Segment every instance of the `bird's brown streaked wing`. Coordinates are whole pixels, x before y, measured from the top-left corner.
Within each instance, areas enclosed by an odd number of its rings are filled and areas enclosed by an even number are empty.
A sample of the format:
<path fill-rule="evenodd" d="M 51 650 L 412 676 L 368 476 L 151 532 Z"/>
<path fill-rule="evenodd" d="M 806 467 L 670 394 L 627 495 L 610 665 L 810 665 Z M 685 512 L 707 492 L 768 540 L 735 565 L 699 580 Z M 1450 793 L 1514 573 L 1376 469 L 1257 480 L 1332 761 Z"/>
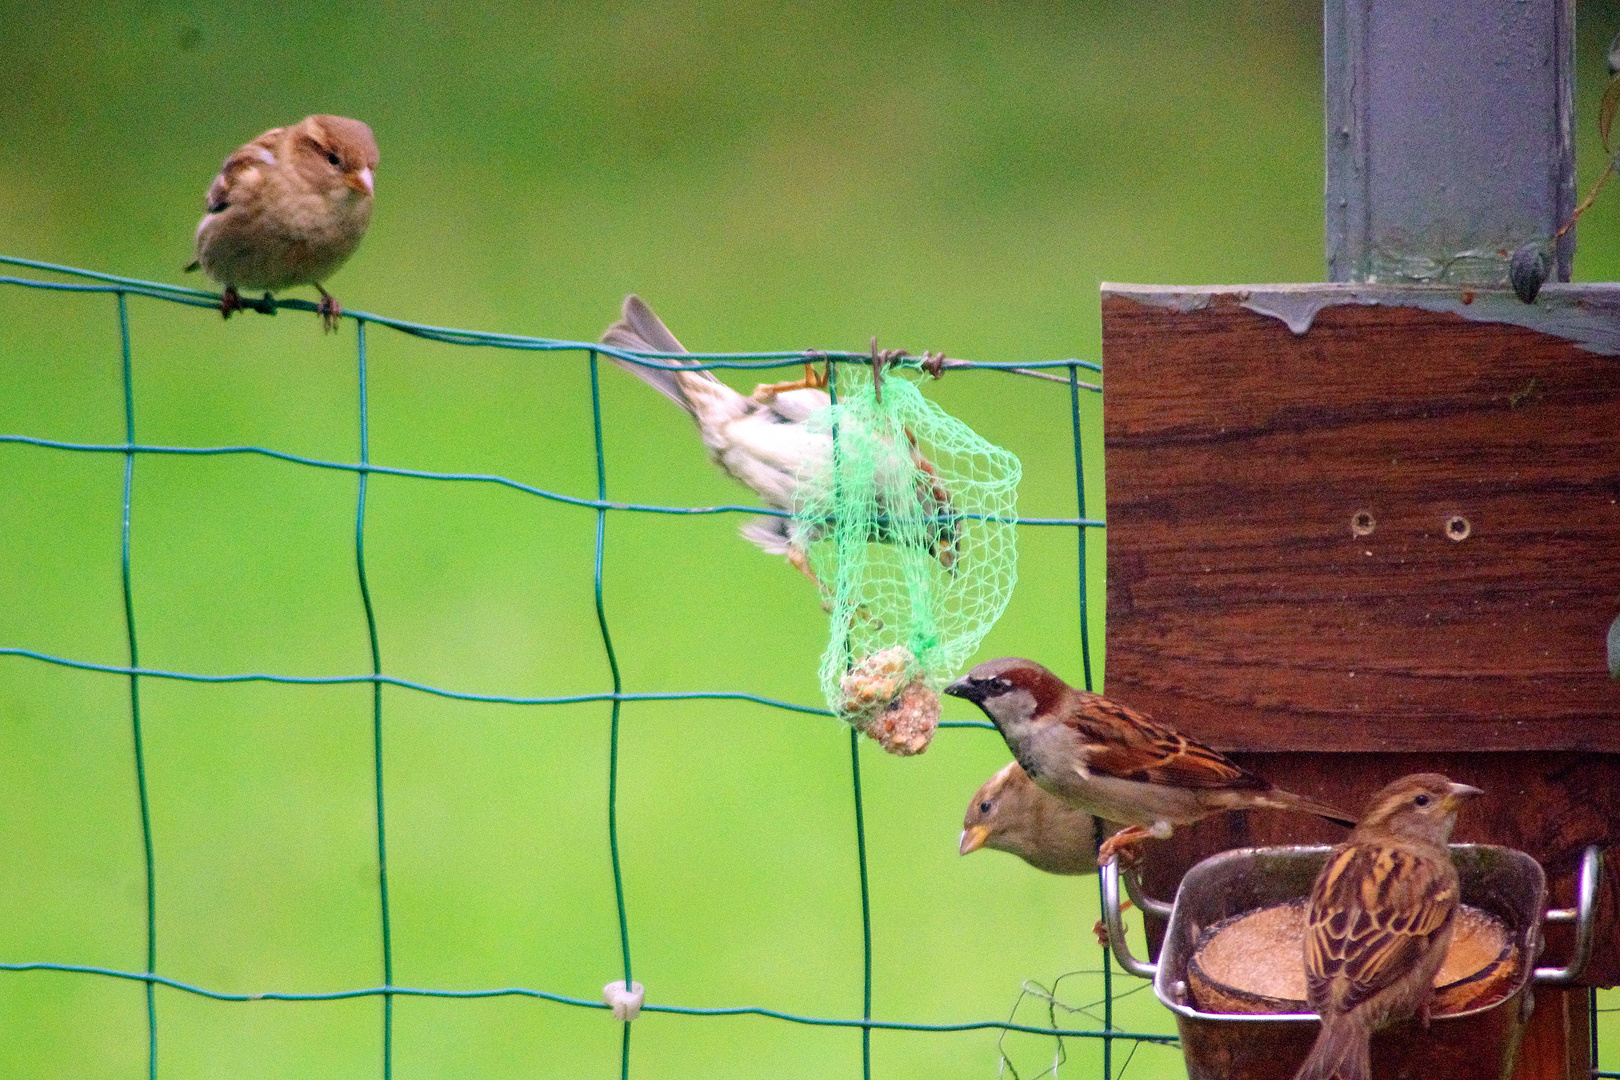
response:
<path fill-rule="evenodd" d="M 1408 972 L 1455 918 L 1458 887 L 1451 865 L 1424 854 L 1382 844 L 1355 844 L 1335 853 L 1313 890 L 1308 917 L 1306 952 L 1307 995 L 1314 1010 L 1332 1002 L 1334 984 L 1343 985 L 1336 1007 L 1345 1011 L 1372 997 Z"/>
<path fill-rule="evenodd" d="M 1244 771 L 1224 755 L 1175 731 L 1122 704 L 1097 695 L 1086 695 L 1085 702 L 1062 721 L 1080 735 L 1088 747 L 1087 766 L 1091 771 L 1119 778 L 1191 788 L 1214 789 L 1234 788 L 1264 790 L 1271 786 L 1264 780 Z"/>
<path fill-rule="evenodd" d="M 283 128 L 274 128 L 239 148 L 226 158 L 219 173 L 209 188 L 206 205 L 208 213 L 217 213 L 227 208 L 234 200 L 239 185 L 247 179 L 244 174 L 249 170 L 259 170 L 274 162 L 274 152 Z"/>

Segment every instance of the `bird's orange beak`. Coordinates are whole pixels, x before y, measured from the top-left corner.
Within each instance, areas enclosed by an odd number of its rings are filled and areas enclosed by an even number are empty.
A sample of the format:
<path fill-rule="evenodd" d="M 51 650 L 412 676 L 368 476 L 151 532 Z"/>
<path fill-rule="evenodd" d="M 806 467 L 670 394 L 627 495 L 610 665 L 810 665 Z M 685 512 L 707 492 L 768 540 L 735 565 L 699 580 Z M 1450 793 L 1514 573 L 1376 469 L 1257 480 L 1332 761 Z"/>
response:
<path fill-rule="evenodd" d="M 374 192 L 374 176 L 370 167 L 366 167 L 357 171 L 344 173 L 344 180 L 348 187 L 365 196 L 372 196 Z"/>
<path fill-rule="evenodd" d="M 990 833 L 989 827 L 984 825 L 975 825 L 964 828 L 961 834 L 959 849 L 960 855 L 966 855 L 983 847 Z"/>

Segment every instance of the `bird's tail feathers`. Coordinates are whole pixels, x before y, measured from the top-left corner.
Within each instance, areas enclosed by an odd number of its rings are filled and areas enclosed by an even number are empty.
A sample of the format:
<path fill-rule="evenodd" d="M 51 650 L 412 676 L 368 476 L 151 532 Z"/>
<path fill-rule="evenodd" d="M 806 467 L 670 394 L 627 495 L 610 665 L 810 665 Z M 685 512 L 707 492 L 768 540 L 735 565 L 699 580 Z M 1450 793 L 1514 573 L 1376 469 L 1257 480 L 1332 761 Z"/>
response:
<path fill-rule="evenodd" d="M 1315 1042 L 1305 1061 L 1295 1075 L 1293 1080 L 1370 1080 L 1369 1034 L 1364 1025 L 1346 1015 L 1325 1020 Z"/>
<path fill-rule="evenodd" d="M 682 353 L 687 351 L 646 303 L 633 293 L 624 299 L 621 319 L 607 333 L 623 328 L 644 343 L 640 351 Z"/>
<path fill-rule="evenodd" d="M 603 344 L 634 352 L 683 352 L 687 351 L 662 322 L 638 296 L 631 294 L 624 301 L 621 318 L 606 330 L 601 339 Z M 689 373 L 639 364 L 605 353 L 612 362 L 635 375 L 689 412 L 696 412 L 682 387 L 683 379 L 709 375 L 706 371 Z"/>
<path fill-rule="evenodd" d="M 1332 822 L 1353 828 L 1357 823 L 1357 818 L 1319 800 L 1286 792 L 1276 791 L 1272 794 L 1278 797 L 1277 808 L 1295 810 L 1313 814 Z"/>
<path fill-rule="evenodd" d="M 772 517 L 758 517 L 750 520 L 739 528 L 740 534 L 746 539 L 760 547 L 765 553 L 783 555 L 787 554 L 792 546 L 790 536 L 789 525 L 787 519 Z"/>

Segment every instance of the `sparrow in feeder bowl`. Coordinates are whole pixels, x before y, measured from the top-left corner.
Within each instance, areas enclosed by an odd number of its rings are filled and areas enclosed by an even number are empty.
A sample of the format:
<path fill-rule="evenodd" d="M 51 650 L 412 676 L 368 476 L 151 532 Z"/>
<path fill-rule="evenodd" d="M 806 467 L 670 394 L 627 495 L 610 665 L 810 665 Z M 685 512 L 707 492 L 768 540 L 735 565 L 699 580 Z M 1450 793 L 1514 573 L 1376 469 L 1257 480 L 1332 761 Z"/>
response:
<path fill-rule="evenodd" d="M 1308 1003 L 1322 1019 L 1321 1031 L 1294 1080 L 1367 1080 L 1370 1072 L 1369 1043 L 1371 1032 L 1418 1013 L 1427 1024 L 1436 976 L 1451 944 L 1458 910 L 1459 877 L 1446 846 L 1461 804 L 1482 791 L 1436 774 L 1417 774 L 1399 779 L 1376 794 L 1351 837 L 1333 850 L 1312 888 L 1306 918 L 1305 961 Z"/>
<path fill-rule="evenodd" d="M 1188 992 L 1200 1011 L 1217 1014 L 1294 1014 L 1310 1012 L 1304 957 L 1307 922 L 1307 897 L 1242 913 L 1205 928 L 1186 967 Z M 1524 961 L 1508 922 L 1487 910 L 1460 904 L 1450 947 L 1434 979 L 1435 992 L 1429 1008 L 1434 1017 L 1485 1007 L 1510 995 L 1518 981 Z"/>
<path fill-rule="evenodd" d="M 1220 753 L 1116 701 L 1071 687 L 1042 665 L 1026 659 L 1003 658 L 980 664 L 943 691 L 976 703 L 995 724 L 1024 770 L 1037 785 L 1078 809 L 1125 826 L 1102 844 L 1097 857 L 1105 862 L 1126 845 L 1152 837 L 1167 838 L 1173 829 L 1226 810 L 1275 809 L 1309 813 L 1346 825 L 1355 825 L 1355 819 L 1324 803 L 1283 790 L 1246 771 Z"/>

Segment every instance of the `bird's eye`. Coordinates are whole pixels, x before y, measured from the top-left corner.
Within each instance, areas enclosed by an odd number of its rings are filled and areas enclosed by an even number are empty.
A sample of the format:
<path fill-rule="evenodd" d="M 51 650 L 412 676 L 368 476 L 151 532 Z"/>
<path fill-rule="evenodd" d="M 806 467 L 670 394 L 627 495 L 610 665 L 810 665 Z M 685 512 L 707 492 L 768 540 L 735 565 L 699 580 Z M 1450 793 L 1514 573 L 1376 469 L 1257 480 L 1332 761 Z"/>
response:
<path fill-rule="evenodd" d="M 333 152 L 327 151 L 326 156 L 329 163 L 335 167 L 340 165 L 340 158 Z"/>
<path fill-rule="evenodd" d="M 1429 795 L 1425 794 L 1420 794 L 1414 797 L 1414 803 L 1416 806 L 1423 807 L 1428 805 L 1431 800 Z"/>
<path fill-rule="evenodd" d="M 979 804 L 979 811 L 982 813 L 989 813 L 992 808 L 992 803 L 988 801 L 984 801 Z"/>

